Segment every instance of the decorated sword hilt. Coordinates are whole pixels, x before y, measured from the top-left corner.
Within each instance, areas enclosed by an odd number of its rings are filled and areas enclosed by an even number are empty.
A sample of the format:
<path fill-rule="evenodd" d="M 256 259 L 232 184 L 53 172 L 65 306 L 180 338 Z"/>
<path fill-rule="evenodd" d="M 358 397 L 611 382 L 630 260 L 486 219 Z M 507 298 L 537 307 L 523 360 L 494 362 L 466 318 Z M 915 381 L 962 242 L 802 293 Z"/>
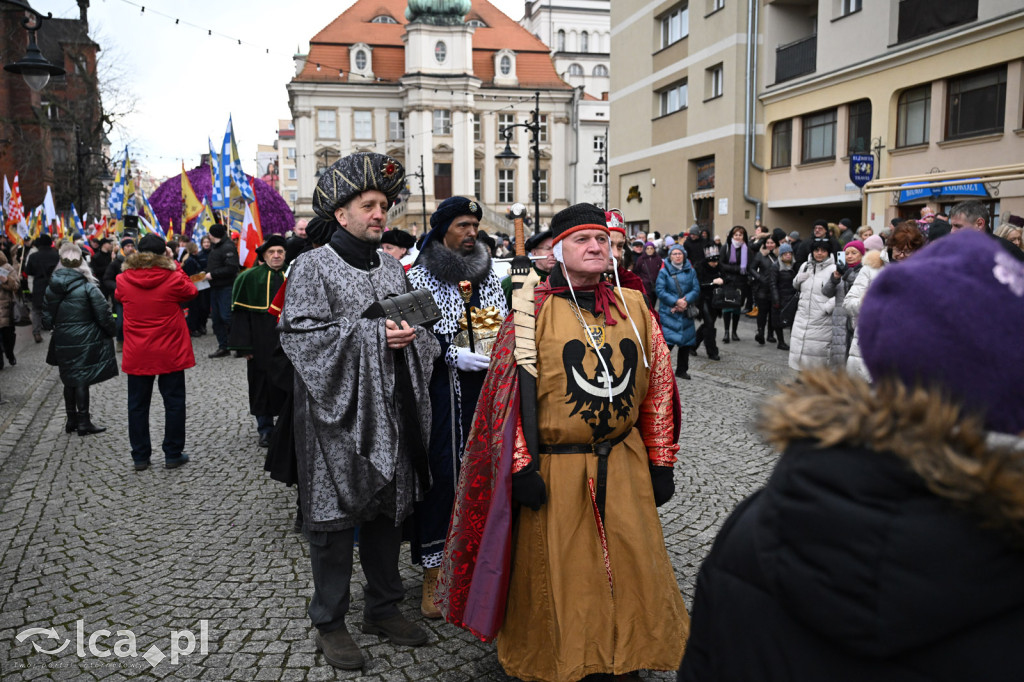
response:
<path fill-rule="evenodd" d="M 473 329 L 473 321 L 471 299 L 473 291 L 471 281 L 463 280 L 458 283 L 459 293 L 464 302 L 465 312 L 467 324 L 467 331 L 470 351 L 476 353 Z"/>

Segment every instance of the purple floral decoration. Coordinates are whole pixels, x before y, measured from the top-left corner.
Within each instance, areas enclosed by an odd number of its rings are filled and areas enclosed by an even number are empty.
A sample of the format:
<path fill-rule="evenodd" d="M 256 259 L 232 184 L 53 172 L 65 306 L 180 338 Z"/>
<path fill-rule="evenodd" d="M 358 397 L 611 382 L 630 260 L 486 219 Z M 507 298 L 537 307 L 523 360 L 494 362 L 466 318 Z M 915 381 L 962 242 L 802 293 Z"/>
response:
<path fill-rule="evenodd" d="M 256 177 L 254 184 L 263 234 L 282 234 L 294 227 L 295 221 L 293 213 L 285 200 L 269 185 Z M 166 230 L 173 219 L 175 233 L 180 235 L 181 189 L 181 179 L 179 174 L 169 179 L 153 192 L 149 199 L 154 211 Z M 209 166 L 204 164 L 186 172 L 199 201 L 206 197 L 208 201 L 212 194 L 212 180 Z M 185 234 L 190 234 L 195 221 L 188 221 Z"/>

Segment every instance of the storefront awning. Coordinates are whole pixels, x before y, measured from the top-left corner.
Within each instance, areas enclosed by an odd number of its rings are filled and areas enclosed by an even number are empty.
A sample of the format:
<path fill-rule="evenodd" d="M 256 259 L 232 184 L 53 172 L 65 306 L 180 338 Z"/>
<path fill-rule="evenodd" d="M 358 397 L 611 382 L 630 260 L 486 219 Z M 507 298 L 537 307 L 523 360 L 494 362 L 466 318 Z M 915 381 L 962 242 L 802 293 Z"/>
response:
<path fill-rule="evenodd" d="M 691 193 L 691 199 L 694 200 L 709 199 L 714 197 L 714 189 L 707 190 L 701 190 Z"/>
<path fill-rule="evenodd" d="M 917 182 L 905 183 L 901 185 L 898 203 L 902 204 L 943 197 L 988 197 L 989 193 L 979 178 L 970 178 L 944 181 L 939 183 Z"/>

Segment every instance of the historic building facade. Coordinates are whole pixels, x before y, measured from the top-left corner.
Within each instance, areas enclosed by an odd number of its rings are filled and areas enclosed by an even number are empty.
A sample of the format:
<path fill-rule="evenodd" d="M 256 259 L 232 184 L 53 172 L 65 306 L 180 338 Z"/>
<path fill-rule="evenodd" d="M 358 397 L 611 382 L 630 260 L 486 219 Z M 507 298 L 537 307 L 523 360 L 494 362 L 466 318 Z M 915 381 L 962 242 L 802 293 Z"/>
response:
<path fill-rule="evenodd" d="M 573 194 L 569 165 L 580 138 L 573 125 L 575 89 L 558 76 L 548 46 L 485 0 L 439 3 L 396 0 L 359 0 L 311 40 L 309 53 L 296 57 L 296 75 L 287 86 L 295 133 L 298 216 L 311 216 L 311 197 L 319 173 L 340 157 L 360 150 L 387 153 L 402 161 L 408 174 L 409 199 L 393 209 L 391 224 L 421 229 L 437 202 L 453 195 L 476 196 L 486 207 L 484 222 L 490 229 L 509 229 L 504 215 L 510 205 L 519 201 L 533 210 L 533 164 L 529 132 L 521 127 L 512 129 L 510 147 L 520 158 L 510 162 L 496 157 L 506 148 L 500 129 L 530 120 L 535 106 L 534 92 L 539 92 L 540 169 L 537 177 L 542 224 L 569 202 Z M 436 6 L 454 6 L 456 11 L 446 14 Z M 422 208 L 421 191 L 426 196 L 426 216 Z"/>

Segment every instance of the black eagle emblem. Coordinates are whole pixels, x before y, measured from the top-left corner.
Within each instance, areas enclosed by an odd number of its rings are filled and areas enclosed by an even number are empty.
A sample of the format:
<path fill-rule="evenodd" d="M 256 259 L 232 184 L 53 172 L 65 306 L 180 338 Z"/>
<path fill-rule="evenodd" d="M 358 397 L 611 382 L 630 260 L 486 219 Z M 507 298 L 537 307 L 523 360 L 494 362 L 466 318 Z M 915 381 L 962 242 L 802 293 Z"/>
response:
<path fill-rule="evenodd" d="M 595 439 L 602 439 L 615 429 L 610 424 L 613 408 L 618 418 L 625 417 L 633 407 L 638 353 L 635 343 L 629 339 L 622 339 L 619 344 L 621 364 L 617 371 L 612 361 L 613 351 L 610 344 L 605 344 L 599 348 L 611 374 L 610 378 L 605 376 L 604 367 L 598 360 L 594 377 L 587 376 L 583 363 L 588 351 L 594 352 L 593 348 L 588 348 L 581 340 L 575 339 L 564 345 L 563 358 L 567 383 L 566 390 L 567 404 L 573 406 L 570 416 L 578 414 L 592 427 Z M 609 403 L 609 385 L 614 403 Z"/>

